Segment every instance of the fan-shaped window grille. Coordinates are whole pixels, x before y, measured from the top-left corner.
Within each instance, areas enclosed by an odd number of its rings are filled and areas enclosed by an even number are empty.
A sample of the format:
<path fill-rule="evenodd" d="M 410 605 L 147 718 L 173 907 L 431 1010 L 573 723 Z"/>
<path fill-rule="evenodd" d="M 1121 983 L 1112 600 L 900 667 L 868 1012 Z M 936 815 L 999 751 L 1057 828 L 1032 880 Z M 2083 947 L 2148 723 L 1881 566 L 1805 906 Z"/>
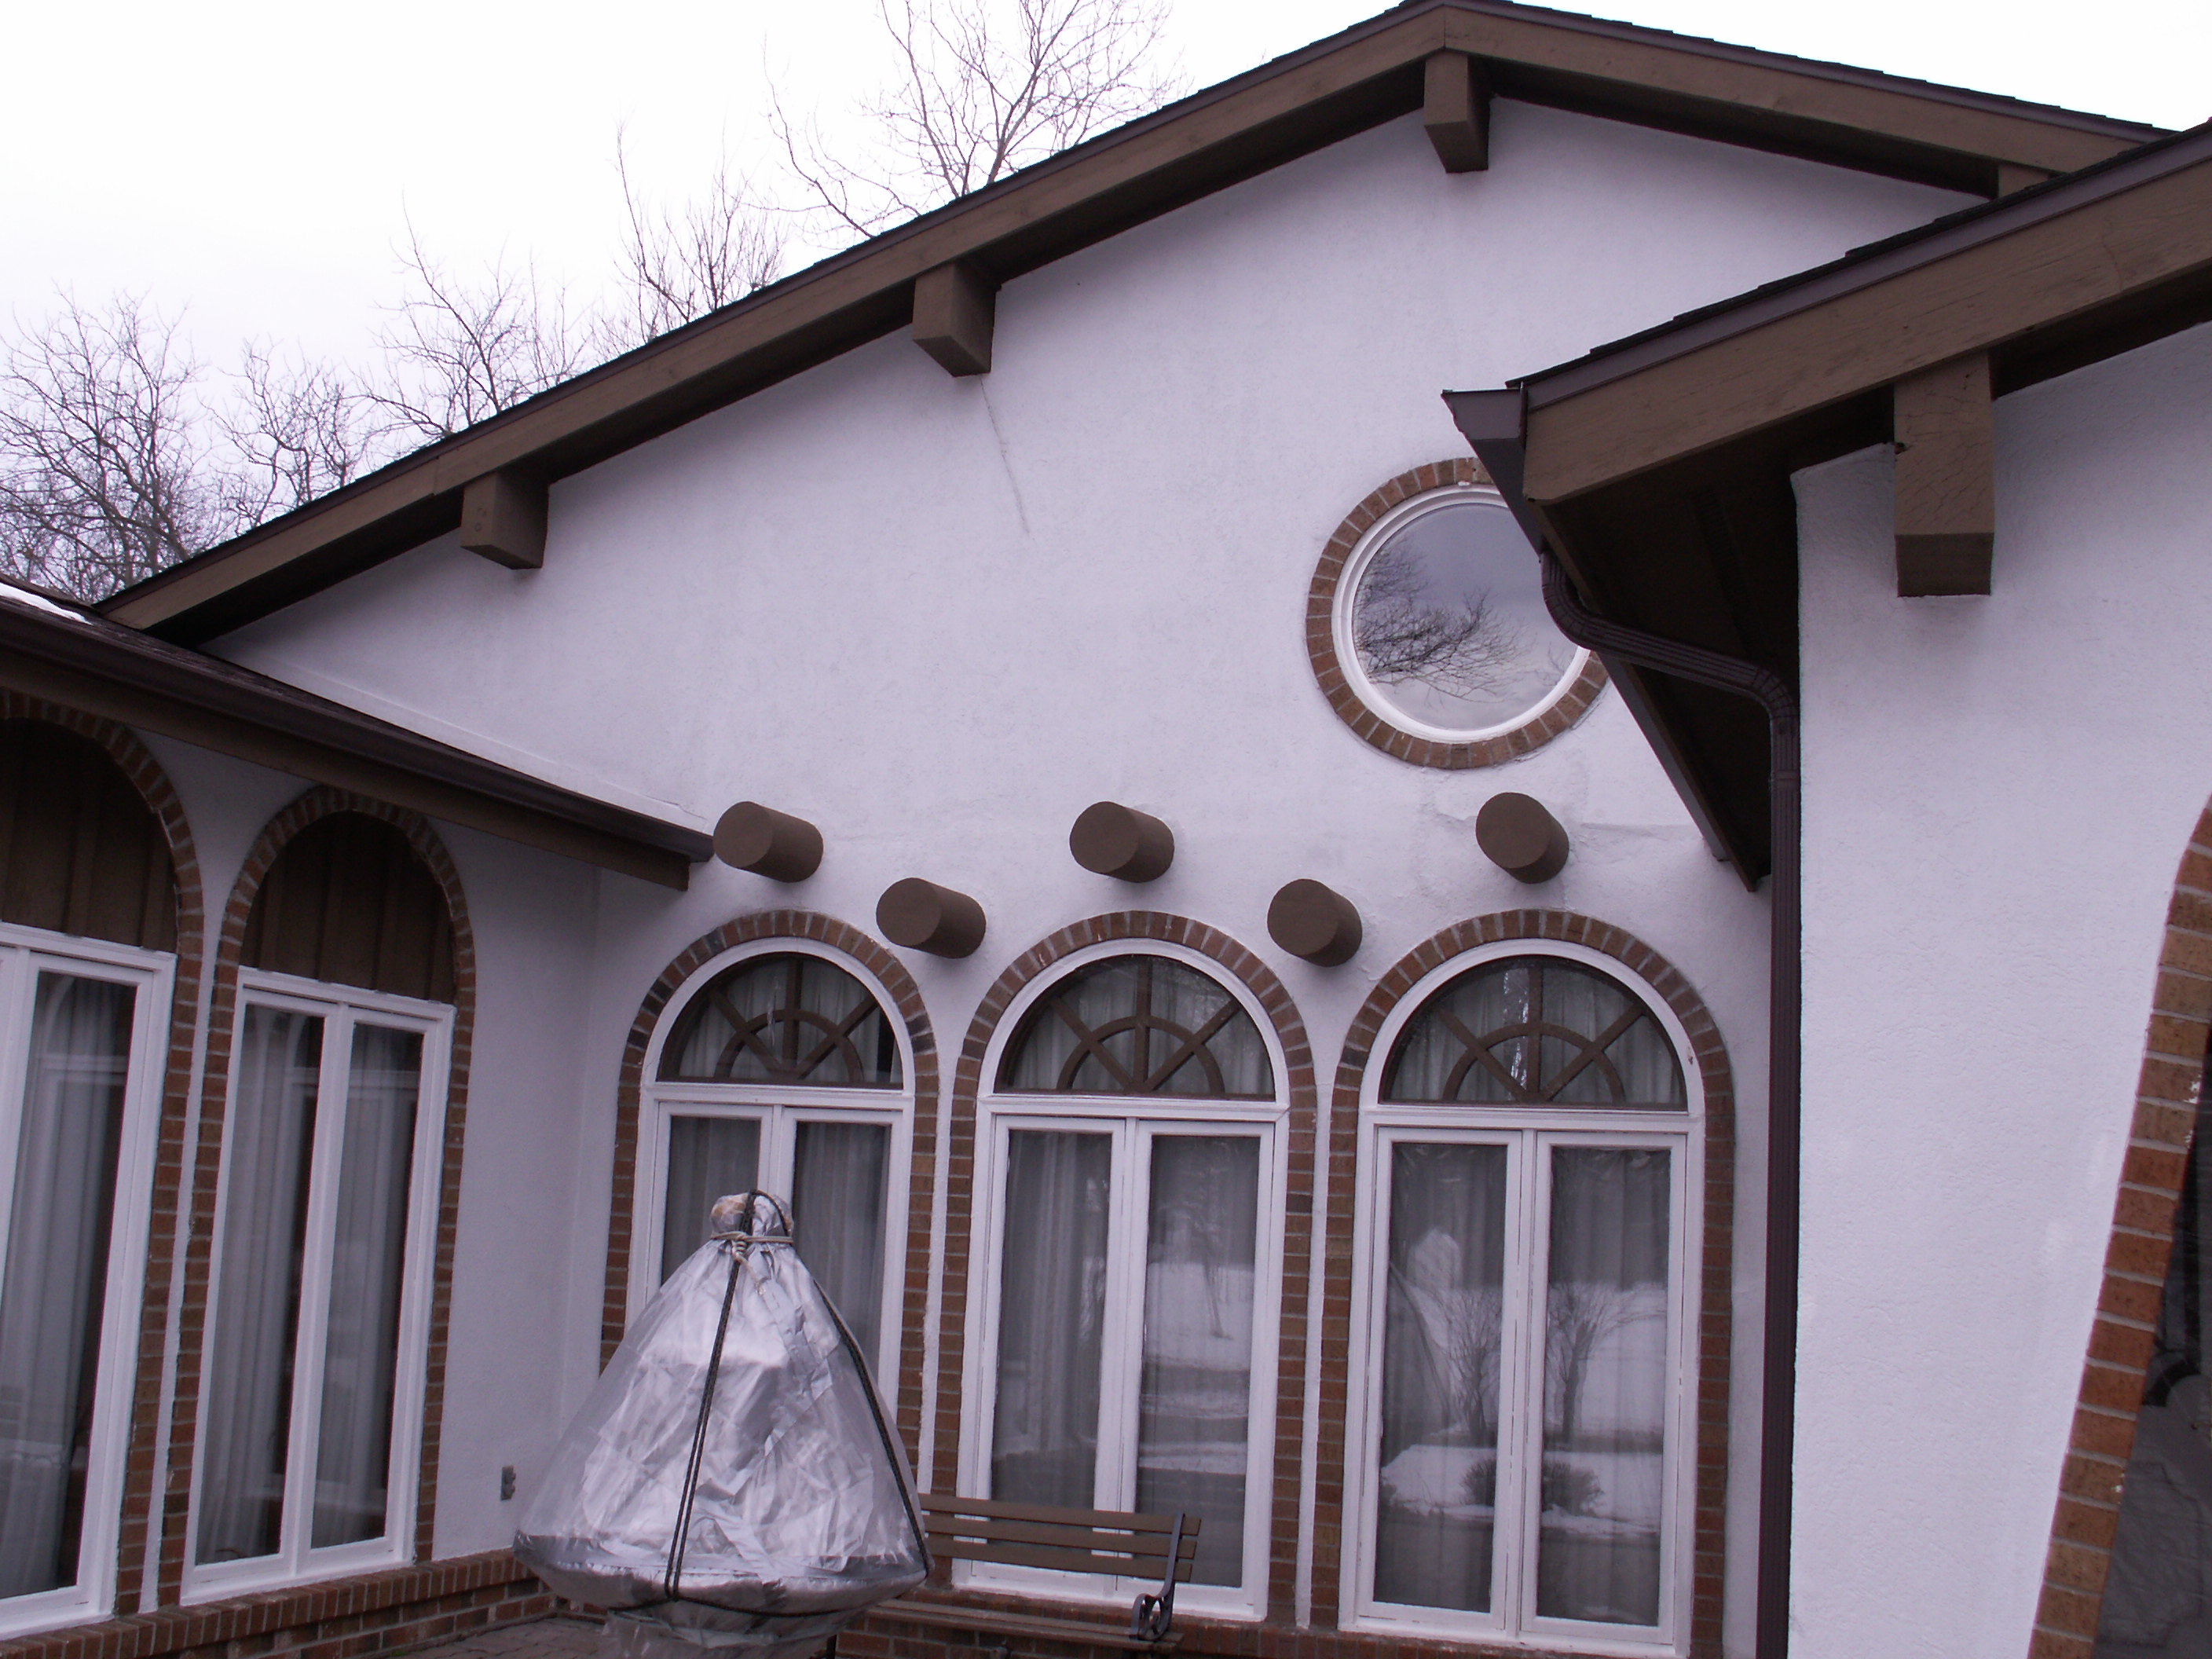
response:
<path fill-rule="evenodd" d="M 1116 1095 L 1167 1095 L 1206 1098 L 1273 1098 L 1272 1066 L 1259 1032 L 1241 1004 L 1208 976 L 1168 957 L 1133 954 L 1079 969 L 1052 987 L 1029 1012 L 1008 1048 L 1000 1075 L 1000 1090 Z"/>
<path fill-rule="evenodd" d="M 738 963 L 708 983 L 688 1004 L 663 1052 L 659 1073 L 662 1080 L 896 1088 L 902 1082 L 901 1062 L 890 1021 L 869 991 L 852 975 L 821 957 L 794 952 L 751 957 Z"/>
<path fill-rule="evenodd" d="M 1530 956 L 1492 962 L 1455 978 L 1431 998 L 1408 1024 L 1391 1054 L 1381 1095 L 1386 1102 L 1686 1109 L 1684 1077 L 1671 1043 L 1650 1009 L 1623 985 L 1593 969 L 1563 959 Z"/>

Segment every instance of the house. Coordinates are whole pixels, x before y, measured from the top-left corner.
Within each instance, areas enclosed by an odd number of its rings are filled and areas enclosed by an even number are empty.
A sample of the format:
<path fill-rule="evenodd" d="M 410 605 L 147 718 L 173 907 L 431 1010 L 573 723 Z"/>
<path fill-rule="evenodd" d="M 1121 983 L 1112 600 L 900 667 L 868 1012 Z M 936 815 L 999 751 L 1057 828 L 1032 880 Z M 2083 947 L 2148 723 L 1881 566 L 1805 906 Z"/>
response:
<path fill-rule="evenodd" d="M 2196 1115 L 2212 1003 L 2212 656 L 2202 648 L 2212 436 L 2212 140 L 1491 0 L 1415 0 L 867 242 L 86 611 L 0 594 L 0 1648 L 28 1659 L 374 1653 L 550 1607 L 504 1547 L 562 1425 L 717 1193 L 759 1182 L 791 1196 L 803 1252 L 866 1347 L 921 1482 L 940 1491 L 1202 1516 L 1183 1650 L 1267 1659 L 1437 1654 L 2134 1656 L 2203 1652 L 2212 1559 Z M 1018 1607 L 1112 1592 L 1009 1568 L 939 1593 Z M 944 1632 L 879 1620 L 854 1651 L 933 1654 Z"/>

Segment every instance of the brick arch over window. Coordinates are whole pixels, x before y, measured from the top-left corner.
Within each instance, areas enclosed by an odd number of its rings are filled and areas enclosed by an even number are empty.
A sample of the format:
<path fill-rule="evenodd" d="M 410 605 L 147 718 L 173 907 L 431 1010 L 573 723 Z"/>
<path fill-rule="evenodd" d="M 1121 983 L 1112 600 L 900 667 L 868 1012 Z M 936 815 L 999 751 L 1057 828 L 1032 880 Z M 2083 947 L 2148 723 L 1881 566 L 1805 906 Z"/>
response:
<path fill-rule="evenodd" d="M 791 908 L 739 916 L 700 937 L 665 966 L 644 999 L 624 1044 L 618 1083 L 613 1177 L 603 1308 L 601 1366 L 609 1361 L 626 1328 L 635 1206 L 636 1160 L 645 1056 L 664 1013 L 707 963 L 737 945 L 769 939 L 805 939 L 825 945 L 862 965 L 890 993 L 913 1050 L 915 1119 L 912 1127 L 907 1239 L 904 1243 L 896 1419 L 910 1458 L 917 1456 L 922 1417 L 923 1357 L 939 1128 L 939 1068 L 935 1040 L 917 985 L 902 964 L 880 942 L 835 918 Z"/>
<path fill-rule="evenodd" d="M 206 921 L 199 866 L 188 822 L 173 787 L 146 747 L 131 731 L 117 723 L 9 690 L 0 690 L 0 719 L 50 722 L 91 741 L 113 760 L 156 821 L 167 848 L 174 890 L 174 947 L 176 964 L 155 1148 L 154 1182 L 137 1334 L 138 1354 L 133 1385 L 118 1543 L 116 1606 L 135 1610 L 143 1579 L 154 1504 L 163 1358 L 168 1343 L 168 1320 L 190 1108 L 190 1082 L 205 950 Z"/>
<path fill-rule="evenodd" d="M 1727 1443 L 1732 1312 L 1727 1291 L 1732 1282 L 1735 1097 L 1731 1067 L 1717 1025 L 1688 981 L 1661 954 L 1621 929 L 1571 912 L 1524 910 L 1476 917 L 1444 928 L 1383 973 L 1346 1033 L 1333 1091 L 1329 1127 L 1328 1251 L 1322 1291 L 1323 1346 L 1321 1363 L 1313 1608 L 1316 1626 L 1337 1624 L 1340 1588 L 1354 1209 L 1362 1082 L 1382 1024 L 1418 982 L 1455 957 L 1478 947 L 1516 939 L 1572 943 L 1618 960 L 1664 1000 L 1688 1036 L 1703 1083 L 1705 1143 L 1698 1380 L 1695 1520 L 1691 1650 L 1697 1655 L 1720 1651 L 1728 1452 Z"/>
<path fill-rule="evenodd" d="M 170 1460 L 158 1580 L 162 1603 L 178 1601 L 187 1543 L 186 1527 L 195 1455 L 208 1289 L 240 969 L 256 902 L 281 854 L 303 830 L 337 813 L 356 813 L 397 829 L 437 887 L 450 927 L 453 1015 L 447 1106 L 441 1161 L 413 1553 L 417 1562 L 430 1559 L 437 1493 L 447 1344 L 476 996 L 476 957 L 464 890 L 449 853 L 428 822 L 415 812 L 333 788 L 318 786 L 295 799 L 266 824 L 246 858 L 222 915 L 215 958 L 191 1203 L 192 1223 L 186 1254 L 170 1430 Z"/>
<path fill-rule="evenodd" d="M 975 1208 L 972 1185 L 978 1100 L 986 1053 L 1000 1021 L 1019 992 L 1067 955 L 1092 945 L 1119 941 L 1159 941 L 1182 945 L 1212 959 L 1252 993 L 1267 1015 L 1284 1054 L 1288 1151 L 1273 1489 L 1271 1492 L 1267 1617 L 1279 1624 L 1290 1620 L 1295 1595 L 1306 1374 L 1316 1110 L 1316 1073 L 1305 1028 L 1285 988 L 1263 962 L 1226 933 L 1184 917 L 1151 912 L 1125 912 L 1093 917 L 1059 931 L 1026 952 L 1000 974 L 981 1000 L 967 1034 L 954 1073 L 947 1157 L 951 1176 L 946 1199 L 933 1487 L 948 1492 L 957 1486 L 969 1274 Z"/>
<path fill-rule="evenodd" d="M 2030 1659 L 2089 1659 L 2094 1645 L 2154 1339 L 2212 1031 L 2212 806 L 2207 807 L 2180 861 L 2166 923 L 2127 1152 L 2124 1157 L 2096 1310 L 2064 1458 L 2039 1607 L 2029 1647 Z"/>

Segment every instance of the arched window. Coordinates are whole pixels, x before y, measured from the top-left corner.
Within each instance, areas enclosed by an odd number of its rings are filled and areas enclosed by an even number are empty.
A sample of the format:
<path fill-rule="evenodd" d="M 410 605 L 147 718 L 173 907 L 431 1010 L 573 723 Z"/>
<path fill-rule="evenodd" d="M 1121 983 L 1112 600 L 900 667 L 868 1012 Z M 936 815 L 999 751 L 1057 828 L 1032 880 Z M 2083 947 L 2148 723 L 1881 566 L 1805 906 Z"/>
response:
<path fill-rule="evenodd" d="M 1263 1607 L 1281 1211 L 1284 1105 L 1275 1060 L 1248 995 L 1191 952 L 1108 947 L 1080 954 L 1015 1005 L 981 1110 L 976 1185 L 982 1222 L 971 1375 L 989 1383 L 972 1391 L 968 1489 L 1001 1500 L 1197 1515 L 1202 1522 L 1193 1605 L 1256 1615 Z M 1048 1576 L 1003 1568 L 999 1582 L 1083 1594 Z"/>
<path fill-rule="evenodd" d="M 1358 1530 L 1346 1553 L 1346 1601 L 1361 1622 L 1461 1636 L 1643 1641 L 1668 1650 L 1688 1622 L 1692 1386 L 1684 1343 L 1694 1323 L 1692 1206 L 1703 1146 L 1686 1078 L 1686 1046 L 1660 1004 L 1590 951 L 1520 945 L 1448 966 L 1416 988 L 1382 1030 L 1362 1107 L 1360 1272 L 1352 1371 Z"/>
<path fill-rule="evenodd" d="M 779 939 L 741 950 L 711 965 L 666 1024 L 641 1110 L 637 1215 L 632 1306 L 641 1304 L 706 1238 L 708 1211 L 717 1196 L 760 1187 L 789 1198 L 797 1248 L 880 1376 L 896 1374 L 896 1301 L 903 1277 L 890 1253 L 902 1247 L 911 1100 L 900 1026 L 886 1012 L 887 994 L 861 978 L 857 965 L 814 945 Z"/>
<path fill-rule="evenodd" d="M 257 893 L 241 945 L 207 1328 L 188 1589 L 207 1595 L 401 1561 L 411 1555 L 428 1322 L 456 981 L 453 922 L 440 884 L 401 830 L 366 813 L 336 812 L 313 821 L 283 846 Z"/>
<path fill-rule="evenodd" d="M 169 1012 L 177 924 L 175 878 L 164 828 L 116 761 L 96 742 L 54 723 L 12 718 L 0 722 L 0 1637 L 106 1610 L 112 1589 L 131 1388 L 128 1364 L 140 1299 L 164 1028 Z"/>

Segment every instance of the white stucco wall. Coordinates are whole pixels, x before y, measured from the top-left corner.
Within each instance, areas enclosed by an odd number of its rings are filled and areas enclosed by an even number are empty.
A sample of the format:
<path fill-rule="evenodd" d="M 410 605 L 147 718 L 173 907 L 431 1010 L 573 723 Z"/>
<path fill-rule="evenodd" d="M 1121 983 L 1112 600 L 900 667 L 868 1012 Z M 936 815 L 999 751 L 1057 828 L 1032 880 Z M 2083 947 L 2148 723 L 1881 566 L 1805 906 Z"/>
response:
<path fill-rule="evenodd" d="M 595 1370 L 598 1310 L 572 1294 L 580 1255 L 603 1261 L 605 1241 L 604 1150 L 596 1152 L 599 1206 L 580 1243 L 575 1200 L 592 1137 L 577 1080 L 592 1036 L 573 1016 L 587 1005 L 599 874 L 590 867 L 451 824 L 434 823 L 462 881 L 477 950 L 478 993 L 449 1334 L 436 1550 L 444 1556 L 503 1546 L 512 1536 L 517 1504 L 498 1498 L 500 1468 L 513 1463 L 526 1486 Z M 201 1000 L 204 1027 L 222 915 L 245 859 L 270 818 L 310 787 L 305 781 L 155 734 L 140 734 L 177 789 L 198 855 L 208 924 Z M 196 1114 L 203 1098 L 197 1078 L 190 1097 Z"/>
<path fill-rule="evenodd" d="M 2130 1116 L 2166 905 L 2182 852 L 2212 789 L 2211 611 L 2212 329 L 2201 329 L 2000 400 L 1995 590 L 1989 598 L 1905 600 L 1895 597 L 1888 452 L 1867 452 L 1801 476 L 1806 822 L 1805 1209 L 1796 1605 L 1803 1659 L 1916 1654 L 2014 1659 L 2025 1654 Z"/>
<path fill-rule="evenodd" d="M 1675 962 L 1711 1006 L 1732 1048 L 1748 1174 L 1759 1167 L 1765 1057 L 1765 907 L 1706 852 L 1616 696 L 1607 694 L 1580 728 L 1515 766 L 1455 774 L 1407 767 L 1358 740 L 1322 701 L 1302 643 L 1306 588 L 1327 537 L 1367 492 L 1410 466 L 1465 452 L 1437 394 L 1522 373 L 1950 210 L 1960 198 L 1864 175 L 1531 106 L 1499 104 L 1487 173 L 1446 176 L 1411 117 L 1211 198 L 1011 283 L 1000 294 L 994 373 L 954 381 L 900 335 L 883 339 L 554 487 L 545 568 L 517 574 L 437 541 L 230 637 L 218 647 L 242 662 L 559 781 L 706 826 L 732 800 L 754 797 L 816 821 L 829 845 L 820 874 L 794 890 L 709 865 L 683 896 L 601 876 L 591 988 L 530 960 L 543 906 L 585 903 L 551 878 L 512 878 L 512 902 L 479 911 L 478 939 L 514 967 L 485 969 L 479 1085 L 510 1097 L 511 1164 L 472 1134 L 457 1341 L 467 1311 L 507 1332 L 526 1317 L 501 1297 L 562 1295 L 569 1407 L 596 1334 L 617 1062 L 638 1000 L 665 962 L 704 931 L 747 910 L 798 903 L 872 931 L 876 896 L 914 873 L 974 893 L 990 917 L 982 950 L 960 963 L 908 955 L 945 1049 L 956 1053 L 982 989 L 1033 941 L 1086 915 L 1135 905 L 1188 914 L 1240 938 L 1276 968 L 1297 1000 L 1327 1080 L 1346 1026 L 1382 970 L 1448 921 L 1531 903 L 1580 910 L 1630 929 Z M 440 1525 L 441 1551 L 496 1541 L 478 1489 L 519 1454 L 497 1400 L 459 1401 L 507 1373 L 456 1365 L 447 1455 L 456 1508 Z M 1073 816 L 1101 797 L 1154 811 L 1177 830 L 1175 870 L 1142 890 L 1085 874 L 1065 850 Z M 1488 866 L 1474 843 L 1474 813 L 1499 788 L 1535 793 L 1570 826 L 1577 850 L 1563 877 L 1533 891 Z M 1269 896 L 1293 876 L 1320 877 L 1360 905 L 1368 943 L 1349 967 L 1319 970 L 1274 950 L 1263 927 Z M 484 1234 L 538 1201 L 572 1204 L 564 1291 L 547 1279 L 555 1258 Z M 1756 1185 L 1745 1184 L 1737 1399 L 1752 1401 L 1758 1351 Z M 1732 1627 L 1748 1612 L 1750 1527 L 1736 1528 Z M 1737 1419 L 1736 1491 L 1752 1488 L 1755 1417 Z M 495 1051 L 491 1011 L 517 1024 Z"/>

